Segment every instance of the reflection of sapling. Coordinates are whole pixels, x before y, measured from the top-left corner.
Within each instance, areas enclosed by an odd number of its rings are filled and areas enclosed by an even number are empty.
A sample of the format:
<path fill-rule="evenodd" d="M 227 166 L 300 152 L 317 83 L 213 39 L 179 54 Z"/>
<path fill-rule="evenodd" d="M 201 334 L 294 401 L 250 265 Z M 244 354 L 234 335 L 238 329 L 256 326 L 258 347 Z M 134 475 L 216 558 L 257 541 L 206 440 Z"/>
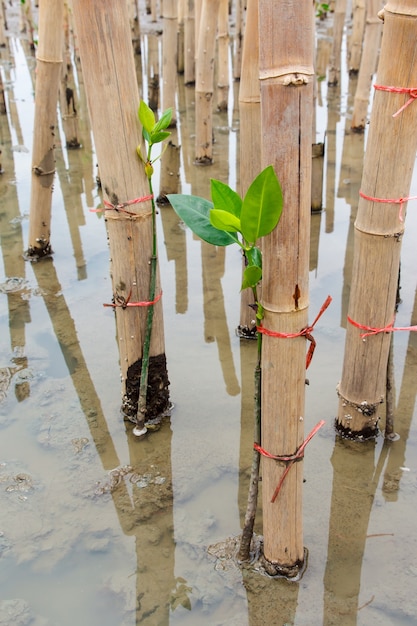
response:
<path fill-rule="evenodd" d="M 178 215 L 189 228 L 199 237 L 212 245 L 225 246 L 235 243 L 241 247 L 246 260 L 241 289 L 251 288 L 256 304 L 256 316 L 258 325 L 263 317 L 263 310 L 257 295 L 257 286 L 262 277 L 262 259 L 261 250 L 255 245 L 258 239 L 271 233 L 278 224 L 282 212 L 283 198 L 280 185 L 272 166 L 268 166 L 253 181 L 243 199 L 227 185 L 217 180 L 211 180 L 211 190 L 212 202 L 200 197 L 187 195 L 168 195 L 167 198 Z M 260 454 L 254 448 L 247 508 L 238 557 L 241 562 L 249 560 L 256 511 L 259 476 Z M 260 444 L 261 438 L 260 428 L 261 420 L 261 356 L 262 334 L 258 332 L 257 343 L 257 363 L 255 369 L 255 442 Z"/>

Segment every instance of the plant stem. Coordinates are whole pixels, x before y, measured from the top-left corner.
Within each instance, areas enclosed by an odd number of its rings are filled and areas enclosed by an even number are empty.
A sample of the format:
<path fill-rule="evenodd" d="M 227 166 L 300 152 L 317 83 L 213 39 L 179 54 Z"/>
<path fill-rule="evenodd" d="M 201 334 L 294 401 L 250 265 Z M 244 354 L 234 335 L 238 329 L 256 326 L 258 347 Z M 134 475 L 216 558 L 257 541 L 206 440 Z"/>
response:
<path fill-rule="evenodd" d="M 242 562 L 250 560 L 250 548 L 253 535 L 253 531 L 256 514 L 258 494 L 260 466 L 260 454 L 257 450 L 253 449 L 251 472 L 246 512 L 238 556 L 238 560 Z M 255 367 L 254 378 L 254 442 L 261 445 L 261 362 L 262 334 L 258 332 L 257 339 L 257 362 Z M 257 303 L 256 290 L 254 290 L 255 300 Z"/>
<path fill-rule="evenodd" d="M 141 370 L 140 385 L 138 402 L 137 425 L 135 429 L 137 436 L 145 435 L 146 431 L 145 423 L 146 419 L 147 403 L 147 395 L 149 368 L 149 358 L 153 321 L 154 307 L 153 303 L 155 298 L 157 269 L 157 254 L 156 231 L 156 212 L 155 203 L 153 197 L 153 191 L 152 180 L 148 176 L 150 194 L 152 195 L 152 254 L 150 262 L 150 277 L 149 300 L 146 322 L 144 342 L 143 346 Z"/>

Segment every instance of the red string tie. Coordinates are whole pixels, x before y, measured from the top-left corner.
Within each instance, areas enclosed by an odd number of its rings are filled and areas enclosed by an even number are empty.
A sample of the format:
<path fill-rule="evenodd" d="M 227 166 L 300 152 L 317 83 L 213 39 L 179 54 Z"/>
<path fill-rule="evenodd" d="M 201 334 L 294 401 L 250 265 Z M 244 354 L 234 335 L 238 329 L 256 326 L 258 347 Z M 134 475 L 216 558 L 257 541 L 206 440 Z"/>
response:
<path fill-rule="evenodd" d="M 308 369 L 312 359 L 316 345 L 316 342 L 312 334 L 315 325 L 321 316 L 328 307 L 332 300 L 330 294 L 326 299 L 312 324 L 295 333 L 285 333 L 268 330 L 261 325 L 257 326 L 257 331 L 270 337 L 285 338 L 294 338 L 304 336 L 310 343 L 310 345 L 306 357 L 306 369 Z"/>
<path fill-rule="evenodd" d="M 391 116 L 394 118 L 396 117 L 406 108 L 417 98 L 417 88 L 409 87 L 411 88 L 405 88 L 390 86 L 386 86 L 374 84 L 374 88 L 377 90 L 385 91 L 387 92 L 408 94 L 409 98 L 401 108 Z"/>
<path fill-rule="evenodd" d="M 362 330 L 366 331 L 360 335 L 362 339 L 364 339 L 369 336 L 378 334 L 382 333 L 386 333 L 398 331 L 417 331 L 417 326 L 398 327 L 394 327 L 394 319 L 387 326 L 379 328 L 370 327 L 370 326 L 363 325 L 355 321 L 349 316 L 347 316 L 347 320 L 354 326 Z"/>
<path fill-rule="evenodd" d="M 104 303 L 103 306 L 106 307 L 112 307 L 114 308 L 119 307 L 123 308 L 130 307 L 142 307 L 151 306 L 157 303 L 161 299 L 162 295 L 162 291 L 156 296 L 154 300 L 148 301 L 130 302 L 130 299 L 132 291 L 131 289 L 127 298 L 116 294 L 114 297 L 114 303 Z"/>
<path fill-rule="evenodd" d="M 114 210 L 118 212 L 122 212 L 127 214 L 131 216 L 136 215 L 134 212 L 129 211 L 125 209 L 125 207 L 147 201 L 152 199 L 153 195 L 151 194 L 136 198 L 132 200 L 117 204 L 113 204 L 104 199 L 104 203 L 103 201 L 104 206 L 96 209 L 88 209 L 92 212 L 98 213 L 103 212 L 107 210 Z"/>
<path fill-rule="evenodd" d="M 293 455 L 286 456 L 278 455 L 274 455 L 268 452 L 258 444 L 254 442 L 254 449 L 267 458 L 288 464 L 283 473 L 271 499 L 271 503 L 274 503 L 278 495 L 282 485 L 292 465 L 296 462 L 303 459 L 304 455 L 304 449 L 312 438 L 325 423 L 322 419 L 312 430 Z"/>
<path fill-rule="evenodd" d="M 403 222 L 403 204 L 411 200 L 417 200 L 417 196 L 413 196 L 403 197 L 395 199 L 383 199 L 369 196 L 360 191 L 359 194 L 364 199 L 374 202 L 392 204 L 400 204 L 399 213 L 399 218 L 400 222 Z"/>

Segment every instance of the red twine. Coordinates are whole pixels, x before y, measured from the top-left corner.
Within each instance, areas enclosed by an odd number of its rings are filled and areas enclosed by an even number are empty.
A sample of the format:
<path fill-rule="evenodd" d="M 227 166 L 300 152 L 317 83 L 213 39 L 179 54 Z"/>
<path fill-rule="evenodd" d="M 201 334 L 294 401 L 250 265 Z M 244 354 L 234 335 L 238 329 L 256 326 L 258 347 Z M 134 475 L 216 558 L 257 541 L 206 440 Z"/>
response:
<path fill-rule="evenodd" d="M 103 212 L 107 210 L 113 210 L 125 213 L 132 216 L 137 214 L 133 212 L 126 210 L 125 207 L 147 201 L 152 199 L 154 195 L 150 194 L 145 196 L 136 198 L 132 200 L 122 203 L 116 205 L 104 200 L 104 207 L 96 209 L 88 209 L 92 212 L 97 212 L 95 213 Z"/>
<path fill-rule="evenodd" d="M 151 306 L 155 304 L 160 300 L 162 296 L 162 292 L 156 296 L 154 300 L 150 301 L 130 302 L 131 293 L 131 289 L 128 296 L 126 300 L 123 296 L 115 295 L 115 303 L 104 303 L 103 306 L 106 307 L 112 307 L 114 308 L 119 307 L 123 308 L 130 307 L 142 307 Z"/>
<path fill-rule="evenodd" d="M 381 328 L 374 328 L 369 326 L 363 325 L 355 321 L 349 316 L 347 316 L 347 320 L 354 326 L 362 330 L 365 330 L 366 332 L 360 335 L 362 339 L 366 338 L 368 336 L 375 335 L 381 333 L 386 333 L 398 331 L 417 331 L 417 326 L 399 327 L 393 327 L 394 320 L 386 326 Z"/>
<path fill-rule="evenodd" d="M 391 116 L 395 118 L 417 98 L 417 88 L 405 88 L 390 86 L 386 86 L 374 84 L 374 88 L 377 90 L 385 91 L 387 92 L 408 94 L 410 96 L 406 103 L 396 112 Z"/>
<path fill-rule="evenodd" d="M 273 455 L 265 450 L 258 444 L 254 442 L 254 449 L 267 458 L 269 458 L 281 462 L 287 463 L 287 466 L 283 473 L 271 499 L 271 503 L 274 503 L 278 495 L 282 485 L 291 467 L 296 461 L 301 460 L 304 456 L 304 449 L 312 438 L 325 423 L 322 419 L 312 430 L 294 454 L 289 456 Z"/>
<path fill-rule="evenodd" d="M 312 359 L 316 345 L 316 342 L 314 338 L 311 334 L 317 321 L 328 307 L 332 300 L 330 294 L 326 299 L 312 324 L 304 328 L 300 331 L 296 333 L 284 333 L 268 330 L 261 325 L 257 326 L 257 331 L 270 337 L 285 338 L 294 338 L 304 336 L 310 343 L 309 349 L 306 356 L 306 369 L 308 369 Z"/>
<path fill-rule="evenodd" d="M 397 199 L 383 199 L 369 196 L 360 191 L 359 194 L 364 199 L 374 202 L 392 204 L 400 204 L 399 214 L 399 218 L 400 222 L 403 222 L 403 205 L 410 200 L 417 200 L 417 196 L 402 197 Z"/>

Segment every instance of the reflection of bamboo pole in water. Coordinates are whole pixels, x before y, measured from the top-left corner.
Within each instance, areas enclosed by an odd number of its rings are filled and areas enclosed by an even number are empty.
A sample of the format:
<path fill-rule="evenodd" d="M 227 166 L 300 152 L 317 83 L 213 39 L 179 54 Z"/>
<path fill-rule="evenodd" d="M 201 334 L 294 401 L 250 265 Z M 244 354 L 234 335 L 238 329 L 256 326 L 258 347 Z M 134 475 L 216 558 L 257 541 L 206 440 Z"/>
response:
<path fill-rule="evenodd" d="M 175 291 L 176 313 L 182 314 L 187 312 L 188 306 L 188 286 L 187 263 L 187 258 L 186 235 L 185 231 L 181 226 L 181 220 L 171 208 L 166 208 L 161 211 L 161 219 L 163 227 L 164 239 L 168 261 L 174 261 L 175 267 Z"/>
<path fill-rule="evenodd" d="M 326 202 L 325 206 L 326 210 L 326 223 L 325 232 L 329 233 L 333 232 L 334 223 L 334 219 L 336 164 L 336 155 L 337 139 L 336 132 L 337 124 L 340 119 L 340 86 L 337 86 L 328 92 L 328 116 L 326 134 Z"/>
<path fill-rule="evenodd" d="M 84 214 L 82 209 L 81 196 L 82 191 L 80 173 L 75 162 L 71 157 L 78 153 L 73 151 L 68 152 L 70 164 L 69 169 L 66 171 L 61 150 L 56 150 L 56 167 L 64 202 L 65 210 L 67 217 L 74 256 L 76 264 L 78 281 L 87 278 L 86 267 L 86 262 L 84 256 L 80 231 L 80 226 L 85 224 Z"/>
<path fill-rule="evenodd" d="M 332 456 L 333 474 L 333 483 L 329 527 L 329 538 L 326 568 L 324 576 L 324 607 L 323 626 L 328 626 L 338 623 L 348 626 L 355 626 L 357 622 L 357 615 L 362 563 L 370 515 L 375 493 L 387 454 L 387 445 L 382 448 L 377 464 L 374 470 L 374 459 L 375 441 L 357 443 L 337 438 Z"/>
<path fill-rule="evenodd" d="M 143 623 L 168 626 L 170 611 L 187 601 L 184 580 L 177 581 L 174 574 L 175 543 L 174 538 L 171 451 L 171 429 L 165 425 L 158 434 L 157 444 L 153 444 L 154 439 L 148 439 L 139 446 L 132 437 L 128 437 L 129 453 L 129 463 L 135 473 L 131 475 L 132 495 L 126 483 L 122 483 L 111 493 L 122 531 L 127 535 L 135 537 L 137 562 L 136 583 L 136 619 L 134 623 L 138 625 Z"/>
<path fill-rule="evenodd" d="M 416 333 L 410 331 L 404 367 L 402 382 L 395 411 L 394 422 L 394 430 L 399 436 L 398 440 L 387 444 L 389 447 L 389 455 L 384 474 L 383 494 L 386 500 L 392 501 L 396 500 L 400 482 L 403 472 L 401 468 L 405 466 L 406 458 L 406 450 L 407 442 L 414 413 L 414 408 L 417 391 L 416 367 L 417 359 L 417 338 Z M 417 325 L 417 292 L 416 290 L 410 325 Z"/>
<path fill-rule="evenodd" d="M 104 468 L 109 469 L 119 465 L 117 454 L 109 433 L 105 417 L 103 413 L 100 400 L 97 395 L 80 347 L 74 322 L 61 291 L 61 286 L 58 280 L 52 260 L 48 258 L 39 263 L 33 263 L 33 271 L 35 275 L 51 320 L 56 337 L 73 383 L 93 439 Z"/>
<path fill-rule="evenodd" d="M 204 306 L 205 330 L 205 342 L 217 342 L 219 358 L 228 395 L 236 395 L 240 392 L 239 383 L 235 371 L 224 302 L 221 280 L 224 271 L 225 251 L 224 247 L 218 247 L 202 242 L 201 247 Z"/>
<path fill-rule="evenodd" d="M 296 611 L 298 602 L 299 584 L 294 582 L 290 583 L 286 580 L 280 579 L 273 579 L 262 576 L 257 572 L 253 571 L 249 568 L 243 570 L 243 582 L 247 595 L 248 606 L 249 626 L 258 626 L 261 624 L 296 624 Z M 275 615 L 276 620 L 270 618 Z"/>

